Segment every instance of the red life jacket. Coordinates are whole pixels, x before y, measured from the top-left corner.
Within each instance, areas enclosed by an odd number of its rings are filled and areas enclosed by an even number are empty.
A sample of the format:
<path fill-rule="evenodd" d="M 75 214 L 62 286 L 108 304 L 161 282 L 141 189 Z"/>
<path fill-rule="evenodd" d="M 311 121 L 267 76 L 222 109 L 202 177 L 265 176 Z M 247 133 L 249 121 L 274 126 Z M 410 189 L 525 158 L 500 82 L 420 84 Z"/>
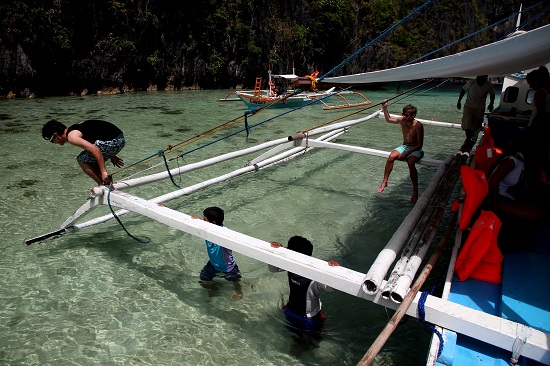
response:
<path fill-rule="evenodd" d="M 494 146 L 494 141 L 491 135 L 489 126 L 487 126 L 484 131 L 483 139 L 481 144 L 477 146 L 475 153 L 475 169 L 482 170 L 487 176 L 495 163 L 499 160 L 503 153 L 501 149 Z"/>
<path fill-rule="evenodd" d="M 466 193 L 462 211 L 459 222 L 459 230 L 465 230 L 470 226 L 470 222 L 473 216 L 488 193 L 488 181 L 484 171 L 474 169 L 464 164 L 460 169 L 463 185 L 463 187 Z"/>
<path fill-rule="evenodd" d="M 454 269 L 460 281 L 472 278 L 489 282 L 500 284 L 502 280 L 502 264 L 503 256 L 497 244 L 497 237 L 501 226 L 501 222 L 493 212 L 482 210 L 480 216 L 473 226 L 466 241 L 459 254 Z"/>

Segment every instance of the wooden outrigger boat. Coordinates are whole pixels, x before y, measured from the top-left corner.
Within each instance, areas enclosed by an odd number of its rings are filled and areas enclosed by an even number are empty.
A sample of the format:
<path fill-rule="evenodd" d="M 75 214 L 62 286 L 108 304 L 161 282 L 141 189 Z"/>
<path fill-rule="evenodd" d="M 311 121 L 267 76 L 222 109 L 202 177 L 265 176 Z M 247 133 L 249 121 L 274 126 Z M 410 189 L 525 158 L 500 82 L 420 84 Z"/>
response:
<path fill-rule="evenodd" d="M 372 103 L 361 93 L 347 90 L 335 91 L 335 87 L 325 90 L 317 90 L 316 85 L 316 72 L 303 78 L 293 74 L 272 75 L 271 70 L 268 70 L 268 89 L 262 89 L 262 78 L 257 78 L 254 90 L 248 91 L 237 91 L 229 93 L 223 98 L 217 101 L 242 101 L 248 108 L 252 110 L 265 107 L 270 108 L 299 108 L 313 104 L 321 103 L 324 110 L 339 109 L 345 108 L 366 106 Z M 336 97 L 343 102 L 338 105 L 328 105 L 328 99 Z M 354 98 L 350 100 L 350 96 Z"/>

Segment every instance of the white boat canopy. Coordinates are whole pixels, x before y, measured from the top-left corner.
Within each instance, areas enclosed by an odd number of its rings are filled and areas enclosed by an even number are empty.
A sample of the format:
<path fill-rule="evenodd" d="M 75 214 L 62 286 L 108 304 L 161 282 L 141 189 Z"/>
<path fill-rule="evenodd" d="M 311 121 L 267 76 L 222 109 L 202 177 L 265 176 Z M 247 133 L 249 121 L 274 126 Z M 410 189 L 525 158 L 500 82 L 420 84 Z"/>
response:
<path fill-rule="evenodd" d="M 298 80 L 299 76 L 294 74 L 281 74 L 279 75 L 271 75 L 271 78 L 274 79 L 281 78 L 286 79 L 290 81 L 293 81 Z"/>
<path fill-rule="evenodd" d="M 527 32 L 517 32 L 512 36 L 500 41 L 449 56 L 390 69 L 345 76 L 325 78 L 319 82 L 346 84 L 363 84 L 414 80 L 434 78 L 448 78 L 452 77 L 469 78 L 474 78 L 478 75 L 501 76 L 539 67 L 550 62 L 550 24 Z"/>

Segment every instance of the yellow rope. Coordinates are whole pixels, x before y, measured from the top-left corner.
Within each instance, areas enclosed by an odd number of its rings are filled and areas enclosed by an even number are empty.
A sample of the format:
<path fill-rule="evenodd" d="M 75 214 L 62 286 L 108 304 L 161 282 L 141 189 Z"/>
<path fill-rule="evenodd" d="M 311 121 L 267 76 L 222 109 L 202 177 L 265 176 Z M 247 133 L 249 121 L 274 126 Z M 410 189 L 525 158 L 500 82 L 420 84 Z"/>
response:
<path fill-rule="evenodd" d="M 162 150 L 157 154 L 148 158 L 113 172 L 112 175 L 120 173 L 129 169 L 149 162 L 162 156 L 165 156 L 167 152 L 174 152 L 184 147 L 200 140 L 222 130 L 230 127 L 237 123 L 241 122 L 246 116 L 242 116 L 224 123 L 211 129 L 187 139 L 177 144 L 173 145 L 169 144 L 166 148 Z M 356 111 L 355 111 L 308 129 L 302 131 L 302 133 L 306 133 L 312 130 L 335 122 L 353 115 L 375 107 L 380 105 L 383 103 L 381 102 Z M 272 103 L 266 105 L 254 111 L 254 115 L 267 109 L 276 104 L 281 102 L 294 95 L 302 91 L 295 91 L 283 97 L 276 100 Z M 434 79 L 431 79 L 402 93 L 388 99 L 387 101 L 391 100 L 408 93 L 432 81 Z"/>
<path fill-rule="evenodd" d="M 175 145 L 169 144 L 166 149 L 164 149 L 157 154 L 141 161 L 120 169 L 112 173 L 112 175 L 116 174 L 141 165 L 163 156 L 165 156 L 167 152 L 173 152 L 178 150 L 201 139 L 209 136 L 224 129 L 228 128 L 244 120 L 245 116 L 241 116 L 204 132 L 196 135 Z M 265 110 L 276 104 L 281 102 L 294 95 L 300 93 L 295 91 L 295 92 L 290 93 L 285 96 L 254 111 L 254 115 Z"/>

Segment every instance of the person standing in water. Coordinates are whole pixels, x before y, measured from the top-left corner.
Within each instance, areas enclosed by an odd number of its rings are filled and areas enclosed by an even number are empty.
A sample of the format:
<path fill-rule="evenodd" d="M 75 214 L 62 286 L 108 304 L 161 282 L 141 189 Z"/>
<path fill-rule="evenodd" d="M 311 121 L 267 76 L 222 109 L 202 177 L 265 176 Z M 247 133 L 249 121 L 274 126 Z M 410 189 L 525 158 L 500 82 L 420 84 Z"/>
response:
<path fill-rule="evenodd" d="M 417 111 L 416 107 L 409 104 L 403 108 L 402 116 L 397 118 L 390 117 L 387 107 L 388 105 L 387 99 L 382 102 L 382 107 L 386 121 L 389 123 L 398 124 L 401 126 L 403 135 L 403 144 L 392 151 L 387 160 L 385 167 L 383 180 L 377 191 L 381 194 L 387 186 L 388 180 L 394 164 L 395 160 L 406 161 L 409 168 L 413 191 L 410 201 L 414 204 L 418 199 L 418 174 L 415 164 L 425 155 L 422 149 L 423 145 L 424 132 L 422 123 L 415 119 Z"/>

